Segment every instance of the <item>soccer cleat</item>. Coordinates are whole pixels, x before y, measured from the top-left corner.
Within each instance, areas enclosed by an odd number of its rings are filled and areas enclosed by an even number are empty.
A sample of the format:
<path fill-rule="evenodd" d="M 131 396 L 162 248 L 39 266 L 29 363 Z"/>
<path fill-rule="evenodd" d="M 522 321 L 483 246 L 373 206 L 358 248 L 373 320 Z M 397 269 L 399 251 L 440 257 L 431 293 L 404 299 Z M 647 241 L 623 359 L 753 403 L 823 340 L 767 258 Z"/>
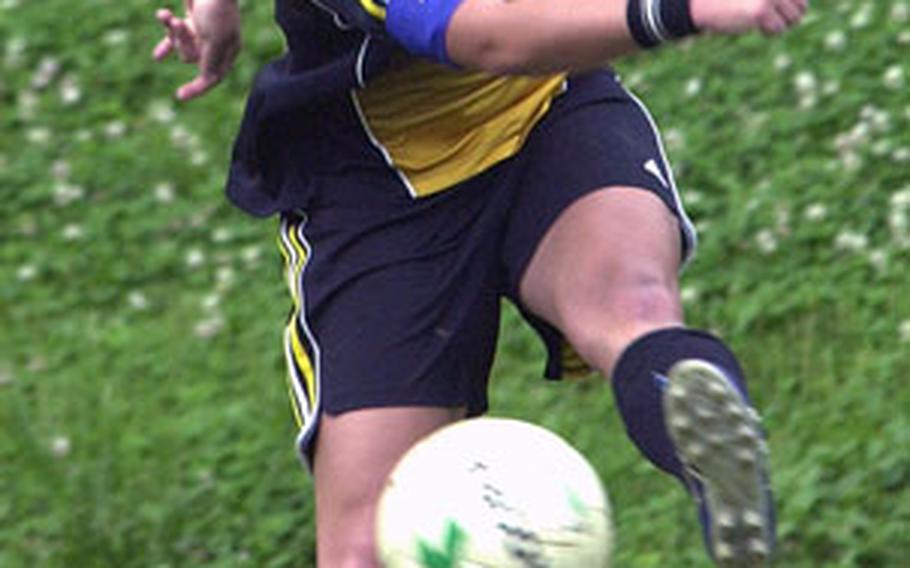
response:
<path fill-rule="evenodd" d="M 706 546 L 717 565 L 726 568 L 768 566 L 775 541 L 775 524 L 772 498 L 766 468 L 767 447 L 762 434 L 758 415 L 734 383 L 717 367 L 705 361 L 692 359 L 679 362 L 668 372 L 669 386 L 663 394 L 663 407 L 669 432 L 683 466 L 690 489 L 698 504 Z"/>

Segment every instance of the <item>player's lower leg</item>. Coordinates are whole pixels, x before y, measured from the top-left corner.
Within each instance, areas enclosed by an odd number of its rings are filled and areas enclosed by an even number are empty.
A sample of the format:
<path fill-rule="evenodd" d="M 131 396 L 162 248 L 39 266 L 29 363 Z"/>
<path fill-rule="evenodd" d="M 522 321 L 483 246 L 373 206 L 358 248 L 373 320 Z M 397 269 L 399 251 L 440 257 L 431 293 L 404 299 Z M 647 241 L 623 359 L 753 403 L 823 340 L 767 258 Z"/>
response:
<path fill-rule="evenodd" d="M 670 328 L 649 333 L 631 344 L 620 357 L 613 374 L 613 383 L 619 409 L 631 438 L 646 457 L 659 467 L 683 481 L 697 502 L 706 546 L 718 565 L 726 567 L 762 566 L 770 558 L 775 542 L 774 512 L 767 471 L 766 449 L 757 414 L 749 402 L 741 369 L 733 354 L 721 341 L 707 333 L 683 328 Z"/>

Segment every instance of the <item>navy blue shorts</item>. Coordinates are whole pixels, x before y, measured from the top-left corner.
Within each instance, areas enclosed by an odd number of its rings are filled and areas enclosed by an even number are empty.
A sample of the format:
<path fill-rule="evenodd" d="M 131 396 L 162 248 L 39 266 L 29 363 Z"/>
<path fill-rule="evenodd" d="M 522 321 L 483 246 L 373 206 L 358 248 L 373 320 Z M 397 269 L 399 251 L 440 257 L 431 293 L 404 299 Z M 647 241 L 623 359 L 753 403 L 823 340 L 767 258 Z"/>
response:
<path fill-rule="evenodd" d="M 633 186 L 655 193 L 679 219 L 686 258 L 695 246 L 695 233 L 681 206 L 656 128 L 644 107 L 608 71 L 573 78 L 535 129 L 518 155 L 446 191 L 414 200 L 395 177 L 351 174 L 334 180 L 310 199 L 306 210 L 283 213 L 280 236 L 294 308 L 286 329 L 285 342 L 294 406 L 301 429 L 298 445 L 305 456 L 321 412 L 336 414 L 357 408 L 420 405 L 466 407 L 472 416 L 487 409 L 487 381 L 495 350 L 502 298 L 508 298 L 522 308 L 518 294 L 519 281 L 543 235 L 565 208 L 585 194 L 609 186 Z M 523 312 L 545 342 L 549 355 L 544 375 L 555 379 L 563 375 L 563 340 L 556 329 Z"/>

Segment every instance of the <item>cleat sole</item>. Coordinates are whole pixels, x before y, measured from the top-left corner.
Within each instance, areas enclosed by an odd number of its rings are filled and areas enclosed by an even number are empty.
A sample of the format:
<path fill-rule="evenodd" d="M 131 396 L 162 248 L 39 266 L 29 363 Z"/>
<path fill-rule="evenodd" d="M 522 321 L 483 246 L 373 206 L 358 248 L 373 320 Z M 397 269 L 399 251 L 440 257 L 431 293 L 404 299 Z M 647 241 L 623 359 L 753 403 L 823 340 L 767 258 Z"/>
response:
<path fill-rule="evenodd" d="M 727 568 L 763 567 L 768 564 L 773 541 L 769 519 L 760 512 L 770 510 L 766 488 L 765 463 L 767 448 L 760 431 L 760 418 L 716 367 L 704 361 L 686 360 L 675 365 L 668 373 L 670 385 L 662 399 L 669 432 L 678 449 L 679 456 L 691 476 L 701 484 L 706 506 L 710 514 L 711 553 L 718 565 Z"/>

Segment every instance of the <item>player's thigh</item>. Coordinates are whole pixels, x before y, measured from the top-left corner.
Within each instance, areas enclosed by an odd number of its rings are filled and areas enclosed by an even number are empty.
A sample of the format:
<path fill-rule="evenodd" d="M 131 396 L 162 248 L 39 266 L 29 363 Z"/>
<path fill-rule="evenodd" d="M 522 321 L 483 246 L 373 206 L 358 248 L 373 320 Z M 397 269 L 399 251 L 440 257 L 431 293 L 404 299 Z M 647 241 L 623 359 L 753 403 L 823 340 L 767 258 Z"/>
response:
<path fill-rule="evenodd" d="M 658 304 L 652 305 L 628 305 L 635 313 L 621 315 L 628 316 L 680 318 L 679 305 L 675 299 L 682 249 L 679 219 L 655 193 L 640 188 L 624 187 L 610 187 L 592 192 L 580 198 L 564 210 L 544 235 L 533 254 L 519 285 L 521 299 L 525 306 L 538 315 L 560 327 L 571 325 L 570 319 L 593 308 L 608 310 L 602 314 L 609 317 L 615 310 L 617 319 L 625 307 L 621 301 L 624 295 L 641 293 L 642 297 Z"/>
<path fill-rule="evenodd" d="M 315 444 L 313 469 L 316 504 L 318 545 L 321 557 L 325 562 L 349 553 L 352 547 L 372 548 L 375 506 L 387 476 L 398 459 L 418 440 L 439 428 L 464 416 L 464 409 L 457 407 L 410 406 L 373 408 L 350 411 L 337 415 L 323 414 Z"/>

